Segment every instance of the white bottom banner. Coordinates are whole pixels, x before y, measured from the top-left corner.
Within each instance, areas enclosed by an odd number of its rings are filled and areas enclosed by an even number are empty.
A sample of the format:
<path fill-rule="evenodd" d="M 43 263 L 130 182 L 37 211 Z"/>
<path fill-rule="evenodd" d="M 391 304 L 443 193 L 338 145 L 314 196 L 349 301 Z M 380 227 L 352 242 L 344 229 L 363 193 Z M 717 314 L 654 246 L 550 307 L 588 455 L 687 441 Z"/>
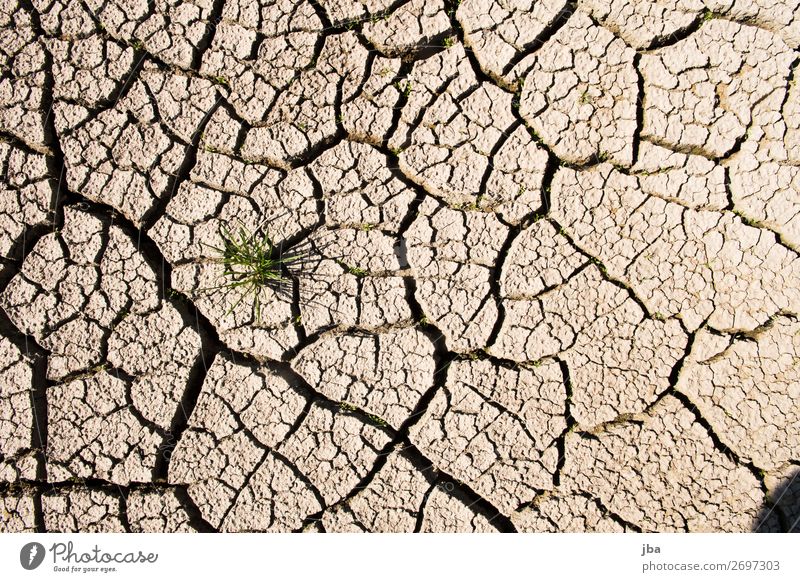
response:
<path fill-rule="evenodd" d="M 237 580 L 294 580 L 400 581 L 441 579 L 458 581 L 580 579 L 607 580 L 800 580 L 800 537 L 784 534 L 434 534 L 419 535 L 381 534 L 0 534 L 0 571 L 4 580 L 82 580 L 87 578 L 118 581 L 159 580 L 217 580 L 233 577 Z"/>

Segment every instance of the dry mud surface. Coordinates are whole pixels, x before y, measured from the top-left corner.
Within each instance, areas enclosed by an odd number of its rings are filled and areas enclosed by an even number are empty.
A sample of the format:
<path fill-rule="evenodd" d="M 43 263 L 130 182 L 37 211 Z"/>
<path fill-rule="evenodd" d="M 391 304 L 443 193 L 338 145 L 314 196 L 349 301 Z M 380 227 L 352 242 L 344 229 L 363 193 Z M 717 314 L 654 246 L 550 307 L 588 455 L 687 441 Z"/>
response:
<path fill-rule="evenodd" d="M 4 0 L 0 9 L 0 493 L 2 531 L 477 531 L 798 531 L 800 526 L 800 224 L 800 9 L 796 0 L 318 0 Z M 285 291 L 263 289 L 257 318 L 252 299 L 214 288 L 226 279 L 213 249 L 223 244 L 221 228 L 265 229 L 284 250 L 303 254 Z"/>

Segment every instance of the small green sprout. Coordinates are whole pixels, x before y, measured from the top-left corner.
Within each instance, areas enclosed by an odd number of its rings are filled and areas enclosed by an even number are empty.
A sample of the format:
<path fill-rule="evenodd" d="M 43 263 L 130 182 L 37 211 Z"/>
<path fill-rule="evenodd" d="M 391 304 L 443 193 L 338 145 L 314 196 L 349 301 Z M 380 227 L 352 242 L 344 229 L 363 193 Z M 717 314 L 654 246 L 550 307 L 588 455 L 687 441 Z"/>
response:
<path fill-rule="evenodd" d="M 371 422 L 377 426 L 384 427 L 388 426 L 385 420 L 378 416 L 367 412 L 352 404 L 343 400 L 337 404 L 341 413 L 363 413 Z"/>
<path fill-rule="evenodd" d="M 349 273 L 358 277 L 362 277 L 366 275 L 367 271 L 364 269 L 359 267 L 351 266 L 348 270 Z"/>
<path fill-rule="evenodd" d="M 410 94 L 412 86 L 412 82 L 406 79 L 405 81 L 397 81 L 394 86 L 407 98 Z"/>
<path fill-rule="evenodd" d="M 381 427 L 385 427 L 389 425 L 381 418 L 375 415 L 371 414 L 367 414 L 367 417 L 376 425 Z"/>

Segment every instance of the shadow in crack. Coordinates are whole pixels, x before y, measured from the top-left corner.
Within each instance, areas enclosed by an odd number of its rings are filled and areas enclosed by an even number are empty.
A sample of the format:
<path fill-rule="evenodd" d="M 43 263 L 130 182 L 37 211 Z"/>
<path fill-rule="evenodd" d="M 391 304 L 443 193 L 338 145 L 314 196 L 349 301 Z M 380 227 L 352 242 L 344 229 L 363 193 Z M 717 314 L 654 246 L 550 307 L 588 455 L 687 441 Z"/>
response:
<path fill-rule="evenodd" d="M 800 467 L 796 467 L 783 481 L 770 488 L 767 498 L 767 502 L 762 509 L 755 522 L 754 532 L 773 533 L 779 532 L 800 533 Z"/>

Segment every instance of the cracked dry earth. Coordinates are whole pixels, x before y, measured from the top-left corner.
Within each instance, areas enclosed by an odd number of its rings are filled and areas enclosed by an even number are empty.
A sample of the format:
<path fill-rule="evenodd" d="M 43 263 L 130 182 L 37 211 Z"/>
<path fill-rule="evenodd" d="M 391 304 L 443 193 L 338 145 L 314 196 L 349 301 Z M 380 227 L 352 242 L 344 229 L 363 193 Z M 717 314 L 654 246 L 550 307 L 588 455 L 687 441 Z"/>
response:
<path fill-rule="evenodd" d="M 0 8 L 0 492 L 3 531 L 319 531 L 329 532 L 800 531 L 800 25 L 798 0 L 150 0 L 5 0 Z M 218 287 L 226 276 L 212 249 L 222 246 L 221 229 L 240 224 L 265 229 L 285 250 L 302 254 L 287 292 L 261 290 L 262 313 Z"/>

